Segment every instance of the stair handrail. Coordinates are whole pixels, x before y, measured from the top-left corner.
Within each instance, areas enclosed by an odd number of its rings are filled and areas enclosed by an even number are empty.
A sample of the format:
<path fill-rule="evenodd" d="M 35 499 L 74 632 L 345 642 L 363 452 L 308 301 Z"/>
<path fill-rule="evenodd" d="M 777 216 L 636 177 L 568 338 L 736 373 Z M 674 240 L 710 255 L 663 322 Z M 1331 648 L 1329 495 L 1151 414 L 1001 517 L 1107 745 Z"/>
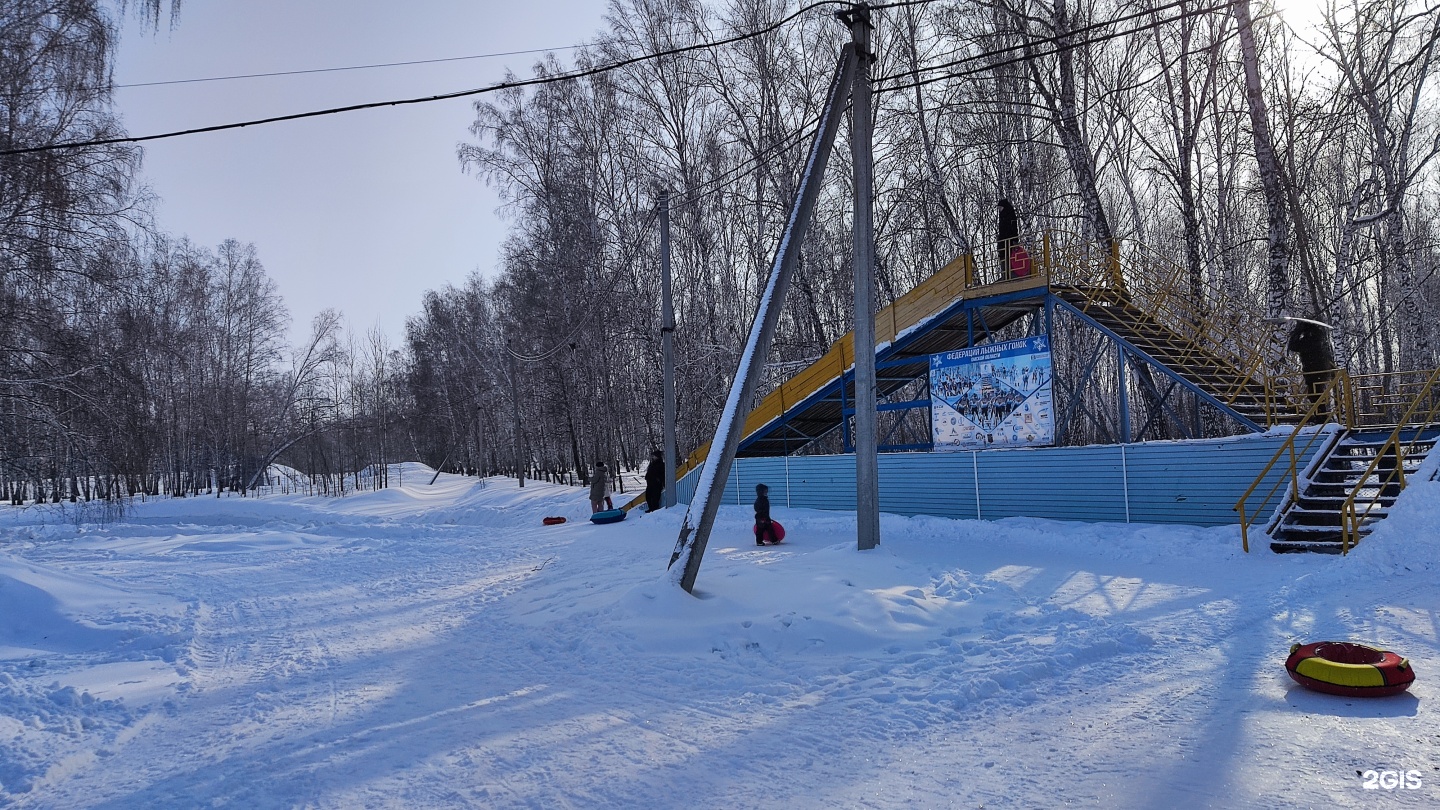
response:
<path fill-rule="evenodd" d="M 1430 371 L 1425 382 L 1382 446 L 1376 450 L 1375 457 L 1360 476 L 1354 489 L 1341 508 L 1341 553 L 1347 555 L 1350 548 L 1358 542 L 1360 527 L 1388 488 L 1397 486 L 1402 492 L 1406 485 L 1404 470 L 1405 455 L 1400 437 L 1405 432 L 1410 432 L 1412 437 L 1406 445 L 1413 443 L 1420 434 L 1434 425 L 1440 412 L 1440 397 L 1434 396 L 1437 380 L 1440 380 L 1440 368 Z M 1376 472 L 1382 460 L 1387 457 L 1387 451 L 1395 466 L 1384 479 L 1377 481 L 1374 494 L 1370 495 L 1362 513 L 1357 505 L 1362 487 Z M 1427 400 L 1431 403 L 1421 416 L 1416 413 Z"/>
<path fill-rule="evenodd" d="M 1216 398 L 1227 405 L 1233 405 L 1250 397 L 1264 410 L 1266 427 L 1278 425 L 1281 413 L 1288 415 L 1300 410 L 1288 379 L 1292 374 L 1266 374 L 1266 368 L 1278 355 L 1266 348 L 1279 345 L 1254 306 L 1210 283 L 1203 287 L 1199 301 L 1192 296 L 1186 269 L 1172 259 L 1137 242 L 1126 243 L 1125 284 L 1116 280 L 1115 269 L 1121 264 L 1119 246 L 1106 257 L 1090 251 L 1077 258 L 1075 246 L 1062 253 L 1050 246 L 1058 232 L 1046 232 L 1044 254 L 1049 265 L 1071 273 L 1052 272 L 1052 279 L 1073 274 L 1074 280 L 1067 279 L 1091 306 L 1109 303 L 1104 297 L 1107 290 L 1119 292 L 1183 342 L 1174 346 L 1181 362 L 1199 359 L 1229 367 L 1228 382 L 1215 384 Z M 1083 247 L 1088 243 L 1078 236 L 1069 244 Z"/>
<path fill-rule="evenodd" d="M 1194 300 L 1185 284 L 1186 269 L 1153 250 L 1143 249 L 1143 265 L 1149 267 L 1164 266 L 1173 271 L 1160 274 L 1164 282 L 1149 290 L 1142 288 L 1133 293 L 1152 314 L 1162 316 L 1165 327 L 1190 340 L 1190 351 L 1229 364 L 1233 373 L 1229 386 L 1218 387 L 1219 399 L 1232 406 L 1247 394 L 1258 399 L 1264 409 L 1267 427 L 1275 426 L 1281 404 L 1293 405 L 1294 401 L 1278 386 L 1283 377 L 1265 373 L 1267 361 L 1273 356 L 1265 351 L 1274 341 L 1258 311 L 1251 311 L 1243 301 L 1227 295 L 1214 285 L 1207 286 L 1200 301 Z M 1248 312 L 1252 317 L 1247 320 L 1243 315 Z M 1132 265 L 1140 266 L 1142 262 L 1137 260 Z"/>
<path fill-rule="evenodd" d="M 1208 286 L 1201 290 L 1201 301 L 1192 297 L 1188 284 L 1188 270 L 1170 258 L 1142 244 L 1130 245 L 1132 255 L 1129 291 L 1134 299 L 1148 301 L 1152 312 L 1170 314 L 1170 325 L 1175 331 L 1188 330 L 1212 347 L 1227 348 L 1234 359 L 1242 357 L 1239 348 L 1249 348 L 1262 329 L 1257 311 L 1247 335 L 1237 335 L 1236 328 L 1243 324 L 1229 317 L 1247 311 L 1247 303 L 1223 293 L 1218 287 Z M 1161 268 L 1161 272 L 1152 272 L 1156 268 Z"/>
<path fill-rule="evenodd" d="M 1358 425 L 1393 427 L 1404 410 L 1409 407 L 1424 388 L 1429 370 L 1408 370 L 1406 371 L 1382 372 L 1351 376 L 1355 393 L 1356 420 Z M 1415 382 L 1406 382 L 1404 378 L 1414 378 Z"/>
<path fill-rule="evenodd" d="M 1346 370 L 1340 368 L 1300 420 L 1248 489 L 1241 495 L 1233 509 L 1239 513 L 1243 548 L 1249 554 L 1248 530 L 1268 508 L 1287 482 L 1291 501 L 1299 498 L 1299 478 L 1298 457 L 1310 457 L 1317 443 L 1331 434 L 1320 430 L 1312 431 L 1303 448 L 1297 452 L 1297 439 L 1305 428 L 1330 422 L 1330 404 L 1334 403 L 1338 423 L 1348 427 L 1353 419 L 1353 408 L 1350 404 L 1350 379 Z M 1265 493 L 1252 513 L 1247 510 L 1247 501 L 1260 487 L 1277 463 L 1288 456 L 1288 475 L 1279 477 Z"/>

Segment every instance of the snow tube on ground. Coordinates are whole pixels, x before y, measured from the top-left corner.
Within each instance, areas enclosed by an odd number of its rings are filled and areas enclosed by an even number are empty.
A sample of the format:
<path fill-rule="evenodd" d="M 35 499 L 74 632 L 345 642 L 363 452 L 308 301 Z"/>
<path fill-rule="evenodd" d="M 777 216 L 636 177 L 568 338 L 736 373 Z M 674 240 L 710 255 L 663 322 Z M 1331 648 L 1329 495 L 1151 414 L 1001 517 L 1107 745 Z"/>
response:
<path fill-rule="evenodd" d="M 562 516 L 550 516 L 543 518 L 542 523 L 545 525 L 556 525 L 565 523 L 567 519 Z"/>
<path fill-rule="evenodd" d="M 1374 697 L 1394 695 L 1406 690 L 1416 677 L 1407 659 L 1393 652 L 1351 642 L 1325 641 L 1293 645 L 1285 666 L 1292 679 L 1310 689 L 1330 694 L 1353 697 Z"/>
<path fill-rule="evenodd" d="M 590 519 L 593 523 L 600 524 L 606 524 L 618 522 L 624 520 L 626 516 L 626 512 L 622 509 L 612 509 L 593 513 Z"/>
<path fill-rule="evenodd" d="M 774 526 L 776 542 L 783 541 L 786 534 L 784 527 L 779 521 L 771 520 L 773 528 Z M 759 526 L 757 524 L 752 527 L 752 531 L 758 538 L 759 532 Z"/>

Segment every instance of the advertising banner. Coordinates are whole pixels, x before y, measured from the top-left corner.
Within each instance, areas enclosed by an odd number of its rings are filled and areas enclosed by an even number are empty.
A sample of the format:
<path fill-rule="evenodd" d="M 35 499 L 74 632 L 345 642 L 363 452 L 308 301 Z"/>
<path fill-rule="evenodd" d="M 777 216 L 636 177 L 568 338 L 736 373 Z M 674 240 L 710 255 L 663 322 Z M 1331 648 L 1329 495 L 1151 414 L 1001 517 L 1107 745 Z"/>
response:
<path fill-rule="evenodd" d="M 930 355 L 930 385 L 934 450 L 969 450 L 1004 447 L 1047 446 L 1055 443 L 1051 377 L 1052 367 L 1048 336 L 1036 336 Z"/>

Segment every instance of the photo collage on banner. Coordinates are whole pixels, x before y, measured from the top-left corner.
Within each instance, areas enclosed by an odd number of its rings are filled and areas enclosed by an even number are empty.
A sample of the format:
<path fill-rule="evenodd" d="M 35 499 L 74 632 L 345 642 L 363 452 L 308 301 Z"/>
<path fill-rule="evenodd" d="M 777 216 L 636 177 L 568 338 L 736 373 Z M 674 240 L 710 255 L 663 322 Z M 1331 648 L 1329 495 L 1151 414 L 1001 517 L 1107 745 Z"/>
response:
<path fill-rule="evenodd" d="M 970 450 L 1001 447 L 1046 446 L 1054 443 L 1051 373 L 1052 369 L 1048 337 L 1041 335 L 930 355 L 930 381 L 933 437 L 935 450 Z"/>

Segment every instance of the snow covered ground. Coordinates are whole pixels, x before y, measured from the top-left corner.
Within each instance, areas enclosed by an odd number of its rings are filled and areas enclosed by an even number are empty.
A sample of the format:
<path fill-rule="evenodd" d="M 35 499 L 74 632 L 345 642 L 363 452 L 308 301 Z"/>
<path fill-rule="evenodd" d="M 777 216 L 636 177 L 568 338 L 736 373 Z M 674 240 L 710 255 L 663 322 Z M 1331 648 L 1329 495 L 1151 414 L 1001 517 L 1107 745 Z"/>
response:
<path fill-rule="evenodd" d="M 25 808 L 514 807 L 1218 807 L 1435 806 L 1440 803 L 1440 713 L 1430 701 L 1440 682 L 1440 483 L 1412 485 L 1391 519 L 1349 558 L 1241 553 L 1238 530 L 1060 523 L 1020 518 L 994 523 L 883 516 L 881 549 L 854 551 L 854 515 L 775 508 L 789 532 L 785 546 L 756 549 L 746 509 L 723 508 L 693 598 L 670 585 L 664 571 L 683 515 L 680 509 L 593 527 L 581 489 L 429 475 L 411 466 L 400 488 L 330 499 L 294 496 L 152 500 L 105 524 L 72 509 L 0 507 L 0 805 Z M 1385 699 L 1343 699 L 1303 691 L 1281 666 L 1292 640 L 1367 639 L 1411 657 L 1419 678 L 1409 694 Z M 1416 770 L 1419 788 L 1367 790 L 1361 772 Z M 540 525 L 552 513 L 571 519 L 557 528 Z"/>

